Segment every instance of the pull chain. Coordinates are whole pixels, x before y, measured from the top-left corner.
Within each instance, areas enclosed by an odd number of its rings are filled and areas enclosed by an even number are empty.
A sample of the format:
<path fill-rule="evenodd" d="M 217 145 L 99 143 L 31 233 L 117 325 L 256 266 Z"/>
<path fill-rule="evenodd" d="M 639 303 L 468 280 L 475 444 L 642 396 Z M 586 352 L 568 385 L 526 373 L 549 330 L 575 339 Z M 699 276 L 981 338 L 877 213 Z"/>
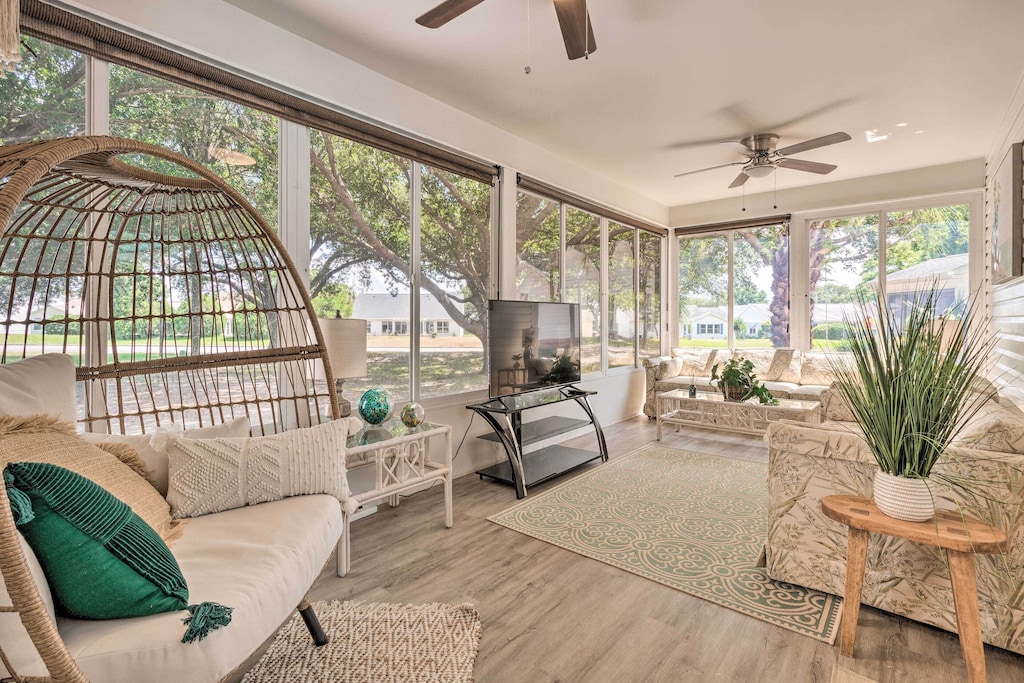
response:
<path fill-rule="evenodd" d="M 584 0 L 585 21 L 584 25 L 585 37 L 584 35 L 585 48 L 584 59 L 589 61 L 589 38 L 590 28 L 589 11 L 587 5 L 587 0 Z"/>
<path fill-rule="evenodd" d="M 741 185 L 742 199 L 742 211 L 744 212 L 746 211 L 745 204 L 745 184 Z"/>
<path fill-rule="evenodd" d="M 774 201 L 773 209 L 778 209 L 777 202 L 777 172 L 772 175 L 774 175 L 774 186 L 773 203 Z"/>
<path fill-rule="evenodd" d="M 530 65 L 531 57 L 531 37 L 530 14 L 530 0 L 527 0 L 526 7 L 527 31 L 527 63 L 524 70 L 525 75 L 530 75 L 532 70 Z"/>

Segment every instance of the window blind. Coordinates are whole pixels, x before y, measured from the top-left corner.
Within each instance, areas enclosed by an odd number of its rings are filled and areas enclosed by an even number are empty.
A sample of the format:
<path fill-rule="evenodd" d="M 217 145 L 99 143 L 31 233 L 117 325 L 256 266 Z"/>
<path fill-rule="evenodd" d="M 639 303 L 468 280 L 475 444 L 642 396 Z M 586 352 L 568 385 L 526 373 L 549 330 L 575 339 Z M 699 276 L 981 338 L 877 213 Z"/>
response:
<path fill-rule="evenodd" d="M 668 231 L 664 228 L 657 225 L 622 213 L 614 209 L 591 201 L 564 191 L 543 182 L 521 175 L 517 175 L 517 185 L 520 189 L 538 194 L 543 196 L 607 218 L 612 221 L 661 236 L 665 236 Z"/>
<path fill-rule="evenodd" d="M 442 169 L 493 185 L 497 174 L 496 166 L 316 103 L 271 85 L 262 83 L 147 40 L 37 0 L 21 0 L 21 29 L 24 33 L 97 58 L 134 69 L 310 127 L 334 134 Z"/>

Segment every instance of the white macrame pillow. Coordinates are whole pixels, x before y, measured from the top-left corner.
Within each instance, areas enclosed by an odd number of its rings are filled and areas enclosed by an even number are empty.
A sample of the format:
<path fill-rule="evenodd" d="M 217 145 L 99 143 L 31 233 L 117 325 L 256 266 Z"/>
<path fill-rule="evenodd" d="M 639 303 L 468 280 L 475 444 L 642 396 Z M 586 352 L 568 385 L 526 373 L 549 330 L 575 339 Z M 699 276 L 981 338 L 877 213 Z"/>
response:
<path fill-rule="evenodd" d="M 239 438 L 185 439 L 168 432 L 165 444 L 152 444 L 165 449 L 169 459 L 169 482 L 167 500 L 174 518 L 194 517 L 297 495 L 326 494 L 338 498 L 348 512 L 353 512 L 359 504 L 350 495 L 345 464 L 348 420 L 338 420 L 267 436 Z"/>

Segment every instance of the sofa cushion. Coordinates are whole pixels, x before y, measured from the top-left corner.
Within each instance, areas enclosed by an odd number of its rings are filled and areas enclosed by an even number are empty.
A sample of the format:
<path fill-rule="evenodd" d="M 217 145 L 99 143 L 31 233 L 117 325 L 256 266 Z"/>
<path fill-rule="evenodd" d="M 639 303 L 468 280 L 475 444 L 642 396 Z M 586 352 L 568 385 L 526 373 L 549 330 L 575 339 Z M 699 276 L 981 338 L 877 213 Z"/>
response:
<path fill-rule="evenodd" d="M 25 359 L 17 362 L 0 365 L 0 415 L 11 415 L 26 416 L 42 414 L 49 414 L 68 422 L 75 422 L 77 418 L 76 385 L 74 361 L 70 355 L 50 353 Z"/>
<path fill-rule="evenodd" d="M 165 446 L 170 462 L 168 500 L 175 518 L 194 517 L 250 505 L 278 500 L 285 497 L 309 494 L 328 494 L 347 505 L 350 495 L 344 461 L 349 421 L 336 420 L 311 427 L 258 437 L 211 439 L 187 439 L 170 437 Z"/>
<path fill-rule="evenodd" d="M 766 381 L 779 381 L 800 384 L 800 364 L 802 360 L 802 356 L 800 352 L 794 349 L 780 348 L 775 350 L 775 352 L 770 365 L 763 378 Z"/>
<path fill-rule="evenodd" d="M 757 378 L 762 381 L 766 379 L 776 354 L 776 349 L 737 349 L 733 355 L 733 359 L 741 357 L 752 362 L 754 367 L 753 371 Z"/>
<path fill-rule="evenodd" d="M 772 394 L 775 398 L 786 399 L 791 398 L 794 391 L 799 390 L 799 385 L 791 382 L 773 381 L 766 381 L 762 383 Z"/>
<path fill-rule="evenodd" d="M 835 379 L 830 359 L 828 354 L 821 352 L 804 352 L 802 358 L 800 372 L 800 383 L 804 385 L 816 385 L 828 387 Z"/>
<path fill-rule="evenodd" d="M 172 521 L 167 501 L 144 479 L 113 455 L 85 441 L 75 434 L 73 425 L 49 416 L 1 416 L 0 421 L 0 468 L 11 462 L 36 462 L 53 464 L 68 469 L 89 479 L 127 505 L 165 540 L 172 540 L 177 533 L 176 524 Z"/>
<path fill-rule="evenodd" d="M 189 586 L 192 602 L 211 600 L 234 607 L 232 626 L 215 631 L 199 643 L 180 644 L 182 630 L 181 613 L 167 613 L 138 618 L 108 621 L 58 619 L 60 634 L 77 663 L 90 681 L 145 681 L 149 683 L 172 683 L 221 680 L 239 666 L 268 639 L 293 612 L 334 551 L 342 530 L 341 508 L 335 498 L 321 495 L 295 497 L 192 519 L 172 550 Z"/>
<path fill-rule="evenodd" d="M 820 385 L 801 385 L 791 393 L 790 398 L 794 400 L 820 401 L 821 394 L 827 390 L 830 386 Z"/>
<path fill-rule="evenodd" d="M 671 358 L 661 362 L 656 370 L 655 379 L 660 380 L 673 378 L 679 376 L 685 362 L 679 358 Z"/>
<path fill-rule="evenodd" d="M 72 471 L 47 463 L 21 462 L 7 464 L 3 474 L 16 524 L 35 553 L 44 571 L 56 601 L 66 614 L 87 619 L 114 619 L 142 616 L 183 609 L 187 606 L 188 588 L 173 556 L 161 537 L 125 504 L 96 484 Z"/>
<path fill-rule="evenodd" d="M 193 429 L 183 430 L 176 426 L 162 427 L 152 434 L 100 434 L 87 432 L 80 435 L 86 441 L 97 444 L 126 444 L 132 447 L 144 464 L 149 474 L 149 480 L 162 496 L 166 496 L 168 487 L 168 457 L 165 450 L 155 448 L 152 444 L 153 437 L 166 431 L 180 438 L 235 438 L 248 436 L 251 428 L 248 418 L 240 417 L 225 423 Z"/>
<path fill-rule="evenodd" d="M 719 350 L 715 348 L 708 349 L 698 348 L 685 348 L 675 347 L 671 349 L 671 357 L 684 361 L 679 373 L 680 376 L 687 376 L 703 377 L 710 376 L 712 367 Z"/>

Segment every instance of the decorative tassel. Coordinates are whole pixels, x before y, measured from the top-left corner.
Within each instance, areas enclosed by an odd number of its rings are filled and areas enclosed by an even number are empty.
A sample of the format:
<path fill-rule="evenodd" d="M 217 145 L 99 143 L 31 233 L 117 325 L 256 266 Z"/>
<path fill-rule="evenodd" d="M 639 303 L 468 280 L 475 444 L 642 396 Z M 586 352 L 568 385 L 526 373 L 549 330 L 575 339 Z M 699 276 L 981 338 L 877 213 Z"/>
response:
<path fill-rule="evenodd" d="M 21 61 L 19 23 L 19 0 L 0 0 L 0 76 L 7 72 L 14 72 L 16 64 Z"/>
<path fill-rule="evenodd" d="M 19 489 L 13 486 L 14 482 L 14 478 L 13 474 L 5 470 L 3 474 L 3 479 L 6 486 L 11 510 L 15 525 L 20 526 L 34 520 L 34 513 L 30 499 L 28 495 Z"/>
<path fill-rule="evenodd" d="M 229 624 L 232 618 L 233 608 L 223 606 L 213 602 L 204 602 L 200 604 L 187 606 L 190 615 L 182 620 L 188 627 L 181 641 L 183 643 L 190 643 L 203 640 L 212 631 Z"/>

